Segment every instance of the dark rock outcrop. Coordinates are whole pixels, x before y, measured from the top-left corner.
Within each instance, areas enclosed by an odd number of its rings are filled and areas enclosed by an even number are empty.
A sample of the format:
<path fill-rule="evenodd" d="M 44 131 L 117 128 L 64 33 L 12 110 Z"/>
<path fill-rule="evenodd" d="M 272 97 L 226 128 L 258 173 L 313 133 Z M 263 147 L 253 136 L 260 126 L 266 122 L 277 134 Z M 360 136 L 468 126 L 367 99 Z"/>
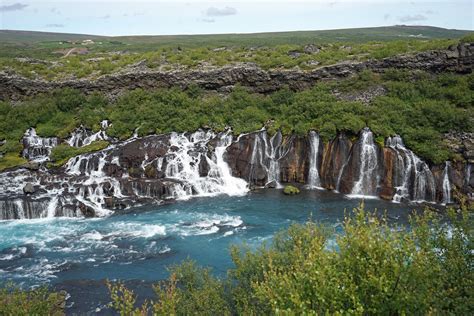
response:
<path fill-rule="evenodd" d="M 164 71 L 135 69 L 126 72 L 103 76 L 95 80 L 48 81 L 40 80 L 33 80 L 19 76 L 0 72 L 0 100 L 17 100 L 55 89 L 67 87 L 77 89 L 85 93 L 100 91 L 112 98 L 120 94 L 124 91 L 140 88 L 144 89 L 165 88 L 176 86 L 183 88 L 195 84 L 206 90 L 214 90 L 224 92 L 231 90 L 235 85 L 239 84 L 259 93 L 267 93 L 275 91 L 284 86 L 288 86 L 292 89 L 299 90 L 307 88 L 322 80 L 346 78 L 366 69 L 381 73 L 390 68 L 420 70 L 437 73 L 442 72 L 448 72 L 471 73 L 474 56 L 474 43 L 463 43 L 445 50 L 431 51 L 414 54 L 401 55 L 378 60 L 371 60 L 363 62 L 345 62 L 329 66 L 320 67 L 311 71 L 291 70 L 273 70 L 265 71 L 254 64 L 244 63 L 220 68 Z"/>

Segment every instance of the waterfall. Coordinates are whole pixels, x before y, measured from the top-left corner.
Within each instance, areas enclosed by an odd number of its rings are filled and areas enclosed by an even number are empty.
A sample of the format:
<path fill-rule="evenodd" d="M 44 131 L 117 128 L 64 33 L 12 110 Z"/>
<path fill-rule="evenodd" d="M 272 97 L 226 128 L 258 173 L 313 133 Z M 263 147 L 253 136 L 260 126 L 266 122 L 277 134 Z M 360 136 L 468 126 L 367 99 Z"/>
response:
<path fill-rule="evenodd" d="M 219 179 L 219 183 L 221 187 L 221 192 L 230 195 L 243 195 L 248 191 L 247 186 L 247 182 L 242 179 L 232 176 L 231 171 L 228 165 L 225 161 L 223 156 L 227 149 L 232 143 L 232 136 L 229 132 L 222 135 L 222 136 L 218 144 L 215 149 L 216 162 L 208 158 L 208 162 L 211 167 L 209 172 L 209 176 L 213 176 Z"/>
<path fill-rule="evenodd" d="M 254 180 L 253 176 L 255 175 L 256 168 L 262 167 L 266 175 L 266 184 L 275 183 L 277 188 L 282 188 L 280 181 L 280 160 L 288 154 L 290 146 L 287 147 L 283 146 L 283 137 L 280 130 L 269 139 L 266 130 L 262 129 L 259 133 L 256 133 L 250 161 L 251 168 L 249 176 L 250 177 L 249 181 Z"/>
<path fill-rule="evenodd" d="M 66 141 L 70 146 L 77 147 L 82 147 L 90 144 L 95 141 L 102 140 L 108 140 L 111 138 L 106 134 L 106 130 L 109 126 L 109 122 L 107 120 L 103 120 L 100 124 L 102 129 L 95 133 L 93 133 L 89 130 L 88 130 L 82 125 L 71 133 L 71 137 Z"/>
<path fill-rule="evenodd" d="M 36 132 L 35 128 L 29 128 L 24 134 L 22 141 L 24 148 L 22 154 L 24 158 L 31 160 L 40 162 L 48 160 L 52 149 L 58 145 L 58 140 L 56 137 L 48 138 L 39 137 Z"/>
<path fill-rule="evenodd" d="M 308 178 L 308 184 L 309 188 L 321 188 L 321 184 L 320 177 L 318 169 L 318 164 L 320 140 L 319 134 L 313 131 L 311 131 L 309 135 L 310 149 L 310 162 Z"/>
<path fill-rule="evenodd" d="M 282 187 L 279 181 L 280 181 L 280 166 L 279 162 L 281 151 L 282 135 L 280 131 L 276 132 L 270 139 L 269 144 L 267 141 L 266 132 L 264 137 L 266 158 L 268 159 L 267 176 L 268 176 L 267 183 L 275 182 L 278 189 Z"/>
<path fill-rule="evenodd" d="M 471 173 L 471 166 L 473 166 L 469 163 L 467 163 L 465 170 L 466 170 L 465 173 L 465 186 L 468 187 L 469 187 L 470 183 Z"/>
<path fill-rule="evenodd" d="M 375 145 L 373 139 L 373 135 L 369 128 L 364 128 L 363 132 L 362 132 L 360 156 L 360 167 L 359 176 L 357 181 L 354 185 L 351 194 L 354 195 L 372 196 L 376 194 L 375 190 L 377 189 L 373 186 L 373 180 L 378 177 L 377 172 L 378 162 L 377 153 L 377 149 Z"/>
<path fill-rule="evenodd" d="M 442 191 L 443 195 L 442 198 L 442 202 L 444 205 L 448 204 L 452 202 L 451 197 L 451 186 L 449 178 L 449 173 L 450 163 L 446 160 L 445 167 L 443 172 Z"/>
<path fill-rule="evenodd" d="M 433 175 L 427 164 L 423 161 L 410 150 L 406 148 L 401 137 L 397 135 L 387 138 L 386 145 L 394 150 L 397 156 L 397 160 L 395 170 L 398 174 L 398 177 L 394 177 L 394 187 L 396 191 L 393 197 L 393 202 L 399 202 L 403 200 L 413 200 L 419 202 L 429 201 L 430 202 L 435 200 L 435 183 Z"/>
<path fill-rule="evenodd" d="M 210 196 L 219 194 L 240 195 L 247 193 L 247 183 L 243 180 L 232 176 L 229 167 L 223 158 L 224 153 L 232 141 L 232 136 L 227 133 L 221 135 L 217 143 L 214 153 L 208 153 L 208 145 L 209 141 L 215 138 L 215 134 L 209 131 L 197 131 L 188 138 L 185 134 L 172 133 L 170 137 L 170 150 L 165 157 L 167 162 L 165 173 L 166 177 L 178 180 L 171 188 L 173 196 L 178 199 L 185 199 L 189 198 L 193 195 L 200 196 Z M 209 168 L 206 175 L 201 176 L 202 171 L 200 167 L 204 161 Z M 207 154 L 211 155 L 210 159 Z"/>
<path fill-rule="evenodd" d="M 58 196 L 53 196 L 48 204 L 46 211 L 46 217 L 48 218 L 52 218 L 54 217 L 56 213 L 56 209 L 58 205 Z"/>

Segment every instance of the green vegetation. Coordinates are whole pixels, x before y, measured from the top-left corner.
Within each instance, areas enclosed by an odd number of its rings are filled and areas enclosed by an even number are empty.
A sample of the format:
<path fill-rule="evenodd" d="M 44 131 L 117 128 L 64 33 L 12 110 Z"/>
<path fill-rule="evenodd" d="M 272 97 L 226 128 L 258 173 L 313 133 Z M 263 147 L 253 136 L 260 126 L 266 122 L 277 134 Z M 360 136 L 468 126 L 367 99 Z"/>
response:
<path fill-rule="evenodd" d="M 163 47 L 144 52 L 114 54 L 106 52 L 99 52 L 80 55 L 71 55 L 55 62 L 55 58 L 42 62 L 8 58 L 0 58 L 0 69 L 12 69 L 23 76 L 30 78 L 61 79 L 72 77 L 81 78 L 97 78 L 98 76 L 112 73 L 137 63 L 141 63 L 153 69 L 168 70 L 182 68 L 195 68 L 205 66 L 219 66 L 230 65 L 242 62 L 254 63 L 265 69 L 283 68 L 287 69 L 296 67 L 307 70 L 344 61 L 362 61 L 374 58 L 378 59 L 402 53 L 409 53 L 437 49 L 444 49 L 458 40 L 439 39 L 429 40 L 404 39 L 387 42 L 349 43 L 341 44 L 337 43 L 317 44 L 317 53 L 305 52 L 305 45 L 294 45 L 287 44 L 268 47 L 265 46 L 251 49 L 247 47 L 231 47 L 215 48 L 205 47 L 180 49 Z"/>
<path fill-rule="evenodd" d="M 28 162 L 27 161 L 27 160 L 19 156 L 19 154 L 14 152 L 10 152 L 8 153 L 2 157 L 0 157 L 0 172 L 6 169 L 22 165 Z"/>
<path fill-rule="evenodd" d="M 82 35 L 26 32 L 0 31 L 0 69 L 11 70 L 29 78 L 62 79 L 73 77 L 80 78 L 97 78 L 98 76 L 115 72 L 138 63 L 156 69 L 167 70 L 179 68 L 192 68 L 210 66 L 220 66 L 242 62 L 250 62 L 255 63 L 265 69 L 276 68 L 291 68 L 296 67 L 306 70 L 347 60 L 361 61 L 373 58 L 378 59 L 402 53 L 411 53 L 435 49 L 443 49 L 458 42 L 459 38 L 469 39 L 469 32 L 428 27 L 415 27 L 398 26 L 390 27 L 341 30 L 246 34 L 207 35 L 187 36 L 162 36 L 106 37 Z M 83 45 L 83 39 L 94 40 L 91 44 Z M 304 49 L 311 45 L 310 50 Z"/>
<path fill-rule="evenodd" d="M 78 148 L 69 146 L 68 144 L 61 144 L 53 148 L 50 156 L 51 160 L 50 167 L 58 167 L 63 165 L 71 158 L 75 156 L 83 154 L 101 150 L 105 148 L 109 145 L 109 142 L 101 140 L 102 141 L 95 141 L 88 145 Z"/>
<path fill-rule="evenodd" d="M 295 195 L 300 193 L 300 190 L 298 188 L 291 185 L 286 185 L 284 188 L 283 193 L 286 195 Z"/>
<path fill-rule="evenodd" d="M 311 222 L 302 225 L 295 224 L 275 237 L 271 245 L 264 245 L 254 251 L 249 248 L 233 247 L 231 252 L 235 268 L 228 270 L 227 278 L 221 279 L 212 276 L 208 268 L 201 268 L 191 261 L 170 268 L 170 278 L 155 286 L 156 300 L 136 308 L 134 294 L 122 284 L 109 284 L 112 300 L 112 307 L 122 315 L 144 315 L 150 312 L 156 315 L 216 315 L 270 315 L 274 314 L 295 315 L 332 314 L 379 315 L 447 315 L 471 315 L 474 310 L 473 292 L 474 280 L 472 245 L 473 235 L 472 222 L 466 210 L 462 214 L 449 213 L 449 224 L 443 223 L 432 213 L 411 216 L 410 227 L 392 226 L 387 223 L 385 218 L 365 212 L 362 204 L 351 217 L 346 217 L 343 225 L 344 233 L 335 236 L 334 230 Z"/>
<path fill-rule="evenodd" d="M 340 131 L 344 131 L 350 136 L 357 134 L 363 127 L 369 126 L 377 136 L 377 141 L 382 143 L 384 137 L 400 134 L 409 148 L 423 158 L 438 164 L 449 158 L 455 158 L 442 141 L 442 134 L 451 130 L 474 132 L 474 74 L 462 75 L 448 74 L 432 75 L 422 72 L 391 70 L 381 75 L 368 72 L 363 72 L 354 78 L 343 81 L 316 84 L 314 88 L 299 92 L 294 92 L 286 88 L 269 95 L 252 94 L 240 86 L 227 96 L 204 92 L 195 86 L 183 91 L 178 88 L 152 91 L 137 90 L 129 92 L 112 103 L 97 93 L 86 97 L 77 91 L 68 89 L 37 97 L 15 105 L 0 101 L 0 115 L 4 118 L 0 122 L 0 140 L 5 139 L 7 143 L 0 147 L 0 152 L 18 155 L 21 150 L 20 140 L 26 128 L 35 127 L 39 135 L 46 137 L 57 136 L 65 139 L 80 124 L 95 131 L 100 130 L 99 122 L 104 119 L 110 120 L 112 125 L 108 130 L 109 135 L 123 139 L 130 137 L 137 128 L 140 136 L 157 133 L 193 131 L 202 127 L 209 127 L 219 132 L 231 125 L 235 134 L 258 130 L 264 126 L 271 132 L 281 129 L 285 135 L 293 132 L 302 135 L 313 129 L 318 131 L 326 142 Z M 373 87 L 386 87 L 387 94 L 373 99 L 369 104 L 353 101 L 346 101 L 333 95 L 335 90 L 344 95 L 354 95 Z M 54 154 L 58 162 L 72 154 L 71 149 L 60 147 Z M 6 164 L 6 156 L 0 159 L 0 164 Z"/>
<path fill-rule="evenodd" d="M 28 290 L 24 291 L 19 288 L 12 285 L 7 285 L 0 288 L 0 315 L 16 315 L 20 316 L 27 315 L 49 315 L 53 316 L 60 315 L 64 315 L 65 295 L 62 293 L 52 293 L 45 287 L 40 287 L 33 290 Z"/>

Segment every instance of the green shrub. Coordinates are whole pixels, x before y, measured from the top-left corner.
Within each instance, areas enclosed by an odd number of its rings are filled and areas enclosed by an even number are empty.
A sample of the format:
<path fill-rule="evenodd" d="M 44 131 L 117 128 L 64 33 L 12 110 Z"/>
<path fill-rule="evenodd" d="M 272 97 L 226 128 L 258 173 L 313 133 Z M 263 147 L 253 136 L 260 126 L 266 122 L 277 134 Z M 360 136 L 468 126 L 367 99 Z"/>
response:
<path fill-rule="evenodd" d="M 0 171 L 11 168 L 23 165 L 27 162 L 27 160 L 23 158 L 18 154 L 13 152 L 11 152 L 6 154 L 2 157 L 0 157 Z"/>
<path fill-rule="evenodd" d="M 170 278 L 156 287 L 157 301 L 146 305 L 146 311 L 161 315 L 168 313 L 178 315 L 201 314 L 231 314 L 254 315 L 283 314 L 287 315 L 304 314 L 352 314 L 361 315 L 438 314 L 468 315 L 474 311 L 473 295 L 474 275 L 472 264 L 472 243 L 473 237 L 472 221 L 464 206 L 461 215 L 450 211 L 448 224 L 433 213 L 428 211 L 423 215 L 412 215 L 409 227 L 389 225 L 384 216 L 366 212 L 362 204 L 343 223 L 343 233 L 334 236 L 334 230 L 309 222 L 305 224 L 296 224 L 276 235 L 271 245 L 263 245 L 256 250 L 232 247 L 232 257 L 236 268 L 229 269 L 227 279 L 217 279 L 211 276 L 208 269 L 197 268 L 194 263 L 188 261 L 177 267 L 172 268 Z M 133 293 L 123 287 L 112 287 L 113 307 L 122 314 L 129 314 L 134 308 L 135 299 Z"/>
<path fill-rule="evenodd" d="M 70 146 L 67 144 L 61 144 L 53 148 L 50 155 L 51 161 L 49 164 L 50 167 L 58 167 L 63 165 L 71 158 L 75 156 L 83 154 L 97 151 L 101 150 L 105 148 L 109 145 L 109 142 L 101 140 L 100 141 L 96 141 L 88 145 L 78 148 Z"/>
<path fill-rule="evenodd" d="M 51 292 L 45 287 L 40 287 L 33 290 L 22 290 L 19 288 L 12 285 L 8 285 L 0 288 L 0 315 L 64 315 L 65 297 L 65 293 L 57 293 Z"/>
<path fill-rule="evenodd" d="M 295 195 L 300 193 L 300 190 L 296 187 L 290 185 L 286 185 L 284 188 L 283 193 L 286 195 Z"/>

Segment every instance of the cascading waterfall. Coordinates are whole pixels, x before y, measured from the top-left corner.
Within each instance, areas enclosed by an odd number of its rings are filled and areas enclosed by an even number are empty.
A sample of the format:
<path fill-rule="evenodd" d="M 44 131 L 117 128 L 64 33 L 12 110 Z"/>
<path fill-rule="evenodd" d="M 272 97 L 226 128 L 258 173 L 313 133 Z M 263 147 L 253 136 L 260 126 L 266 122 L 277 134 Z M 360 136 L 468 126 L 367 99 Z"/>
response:
<path fill-rule="evenodd" d="M 318 164 L 320 140 L 319 134 L 314 131 L 309 132 L 310 154 L 310 162 L 308 178 L 308 188 L 321 188 L 321 184 L 320 177 L 318 169 Z"/>
<path fill-rule="evenodd" d="M 403 199 L 421 202 L 427 201 L 430 202 L 435 200 L 435 183 L 433 175 L 427 164 L 423 161 L 410 150 L 406 148 L 401 137 L 397 135 L 387 138 L 386 145 L 394 150 L 397 155 L 397 159 L 395 171 L 398 173 L 398 177 L 394 177 L 394 186 L 396 191 L 393 197 L 393 201 L 398 202 L 402 201 Z"/>
<path fill-rule="evenodd" d="M 281 157 L 281 151 L 282 135 L 280 130 L 271 137 L 269 142 L 267 141 L 266 132 L 264 137 L 265 147 L 265 152 L 269 162 L 269 165 L 267 169 L 267 174 L 268 178 L 267 183 L 275 182 L 277 187 L 277 188 L 281 188 L 280 179 L 280 167 L 279 160 Z"/>
<path fill-rule="evenodd" d="M 73 132 L 67 142 L 70 146 L 77 147 L 82 147 L 90 144 L 95 141 L 102 140 L 108 140 L 111 138 L 107 135 L 106 131 L 109 126 L 109 123 L 106 119 L 100 122 L 101 128 L 98 132 L 94 133 L 88 130 L 82 125 Z"/>
<path fill-rule="evenodd" d="M 443 172 L 442 191 L 443 194 L 442 201 L 444 205 L 451 203 L 451 186 L 449 178 L 449 173 L 450 163 L 446 160 L 445 167 Z"/>
<path fill-rule="evenodd" d="M 242 179 L 232 176 L 231 171 L 228 165 L 225 161 L 223 156 L 227 149 L 232 143 L 233 136 L 228 132 L 222 135 L 215 149 L 215 162 L 207 157 L 207 161 L 210 166 L 209 177 L 218 179 L 218 183 L 220 186 L 220 193 L 224 193 L 230 195 L 241 195 L 245 194 L 248 190 L 247 182 Z"/>
<path fill-rule="evenodd" d="M 361 141 L 360 164 L 360 170 L 358 179 L 354 185 L 351 194 L 356 196 L 360 195 L 365 196 L 374 196 L 376 188 L 373 184 L 373 180 L 378 177 L 377 172 L 378 163 L 377 150 L 373 140 L 373 135 L 369 128 L 364 128 L 362 135 Z"/>
<path fill-rule="evenodd" d="M 167 163 L 165 173 L 166 177 L 178 180 L 172 188 L 172 193 L 175 198 L 180 199 L 185 199 L 189 198 L 193 195 L 200 196 L 210 196 L 224 193 L 230 195 L 241 195 L 247 193 L 247 183 L 243 180 L 232 176 L 229 167 L 223 158 L 224 153 L 232 141 L 232 136 L 226 133 L 222 135 L 217 144 L 214 155 L 210 158 L 206 155 L 208 152 L 207 143 L 217 136 L 210 131 L 197 131 L 188 138 L 185 134 L 172 133 L 170 139 L 170 148 L 177 148 L 166 155 Z M 200 166 L 204 158 L 209 168 L 206 176 L 201 176 L 200 171 Z"/>
<path fill-rule="evenodd" d="M 290 147 L 284 148 L 282 141 L 283 137 L 280 130 L 269 139 L 266 130 L 263 129 L 255 135 L 254 143 L 250 162 L 251 166 L 250 178 L 249 181 L 253 180 L 252 178 L 257 167 L 261 166 L 264 170 L 267 177 L 266 184 L 275 184 L 276 188 L 282 188 L 280 181 L 280 160 L 288 154 Z"/>
<path fill-rule="evenodd" d="M 103 170 L 106 163 L 106 152 L 99 152 L 99 153 L 88 155 L 83 155 L 72 158 L 66 163 L 66 173 L 72 175 L 84 175 L 88 178 L 82 182 L 78 192 L 76 195 L 76 199 L 94 210 L 98 216 L 103 216 L 110 214 L 110 210 L 104 208 L 105 201 L 104 186 L 106 183 L 111 185 L 113 187 L 114 197 L 125 197 L 121 192 L 120 185 L 117 179 L 106 176 Z M 92 162 L 98 160 L 97 164 Z"/>
<path fill-rule="evenodd" d="M 22 153 L 23 157 L 28 159 L 32 161 L 42 162 L 48 160 L 52 149 L 58 145 L 58 140 L 56 137 L 48 138 L 39 137 L 36 132 L 35 128 L 29 128 L 25 133 L 22 140 L 24 148 Z"/>

